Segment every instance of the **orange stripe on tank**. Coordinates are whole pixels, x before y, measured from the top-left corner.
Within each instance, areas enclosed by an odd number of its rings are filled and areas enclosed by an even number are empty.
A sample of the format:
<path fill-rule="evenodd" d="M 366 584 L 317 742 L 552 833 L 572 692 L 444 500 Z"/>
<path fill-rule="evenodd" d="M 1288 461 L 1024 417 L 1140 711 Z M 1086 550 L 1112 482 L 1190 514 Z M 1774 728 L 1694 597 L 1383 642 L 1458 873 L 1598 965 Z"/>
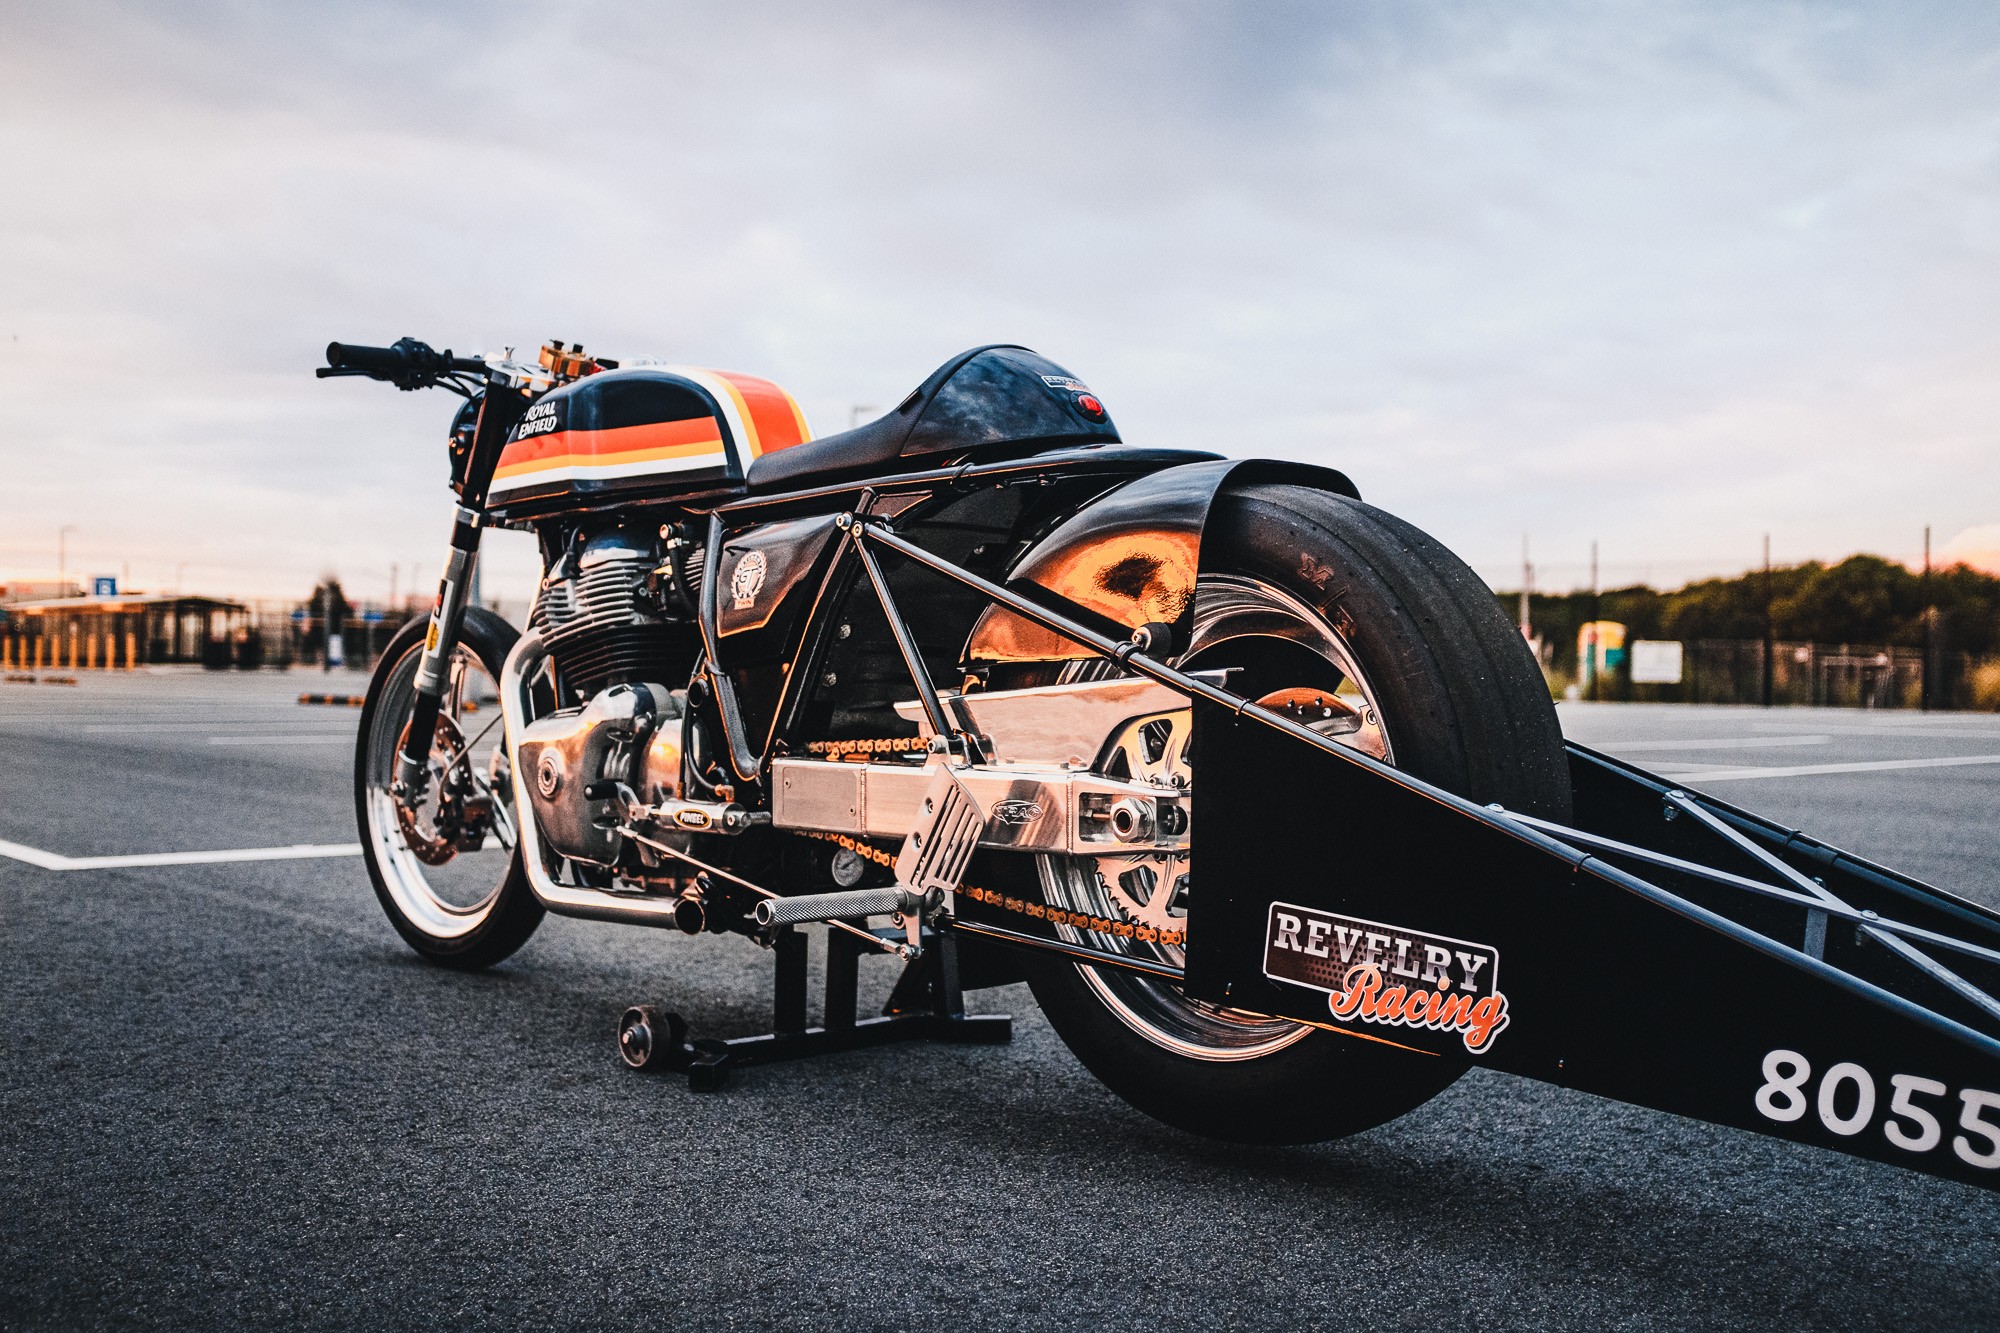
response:
<path fill-rule="evenodd" d="M 756 377 L 729 372 L 715 371 L 715 375 L 730 388 L 752 438 L 749 442 L 751 457 L 804 442 L 810 437 L 803 414 L 789 394 L 775 383 Z"/>
<path fill-rule="evenodd" d="M 623 463 L 655 458 L 684 457 L 723 452 L 723 440 L 714 418 L 704 417 L 680 421 L 656 423 L 596 431 L 584 430 L 561 431 L 509 443 L 504 450 L 495 477 L 503 477 L 565 465 Z"/>

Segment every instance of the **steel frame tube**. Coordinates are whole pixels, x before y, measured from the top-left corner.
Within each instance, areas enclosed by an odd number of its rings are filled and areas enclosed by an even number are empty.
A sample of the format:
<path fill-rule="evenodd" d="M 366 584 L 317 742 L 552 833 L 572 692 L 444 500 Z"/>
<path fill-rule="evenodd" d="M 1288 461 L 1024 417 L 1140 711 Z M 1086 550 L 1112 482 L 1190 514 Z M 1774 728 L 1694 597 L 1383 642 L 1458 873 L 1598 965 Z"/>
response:
<path fill-rule="evenodd" d="M 1099 654 L 1182 694 L 1214 703 L 1271 727 L 1412 792 L 1578 865 L 1587 857 L 1558 840 L 1478 804 L 1424 782 L 1196 676 L 1176 670 L 1143 653 L 1135 642 L 1114 640 L 954 564 L 893 533 L 886 525 L 856 517 L 853 523 L 858 536 L 879 544 L 982 594 L 1031 621 L 1078 642 Z"/>
<path fill-rule="evenodd" d="M 951 929 L 967 934 L 989 938 L 1006 944 L 1055 954 L 1088 963 L 1180 981 L 1185 979 L 1185 970 L 1172 965 L 1113 953 L 979 922 L 953 919 Z"/>
<path fill-rule="evenodd" d="M 1852 907 L 1817 881 L 1795 869 L 1773 853 L 1749 839 L 1685 793 L 1677 790 L 1666 793 L 1668 802 L 1699 820 L 1703 825 L 1788 880 L 1816 900 L 1808 915 L 1808 945 L 1812 944 L 1817 916 L 1817 933 L 1821 951 L 1806 950 L 1817 958 L 1823 953 L 1824 925 L 1827 909 L 1836 907 L 1852 911 Z M 1902 938 L 1864 921 L 1861 932 L 1940 986 L 1992 1018 L 2000 1019 L 2000 1002 Z"/>
<path fill-rule="evenodd" d="M 1047 609 L 1006 588 L 960 568 L 897 535 L 881 522 L 868 522 L 856 516 L 856 540 L 874 541 L 982 594 L 1027 619 L 1074 640 L 1099 654 L 1190 697 L 1203 699 L 1260 722 L 1435 802 L 1559 855 L 1580 866 L 1595 859 L 1531 822 L 1460 798 L 1359 753 L 1229 691 L 1176 670 L 1146 655 L 1132 642 L 1121 643 Z M 1860 914 L 1816 882 L 1799 873 L 1681 793 L 1669 793 L 1707 825 L 1782 874 L 1810 894 L 1809 923 L 1816 916 L 1823 939 L 1824 920 L 1836 907 L 1843 917 Z M 1860 918 L 1861 930 L 1934 982 L 1986 1013 L 2000 1018 L 2000 1003 L 1879 923 Z M 1732 922 L 1732 933 L 1740 938 L 1756 934 Z M 1972 953 L 1979 947 L 1953 943 L 1961 952 Z"/>
<path fill-rule="evenodd" d="M 711 517 L 705 548 L 705 559 L 696 618 L 702 641 L 706 676 L 722 727 L 724 748 L 737 779 L 753 783 L 762 775 L 763 757 L 750 749 L 734 687 L 719 661 L 719 601 L 720 565 L 725 526 L 719 515 Z"/>
<path fill-rule="evenodd" d="M 1874 916 L 1848 906 L 1824 902 L 1800 892 L 1692 862 L 1677 857 L 1524 814 L 1509 811 L 1509 817 L 1593 852 L 1617 856 L 1810 910 L 1859 926 L 1875 929 L 2000 965 L 2000 951 L 1896 920 Z"/>
<path fill-rule="evenodd" d="M 934 735 L 947 740 L 955 735 L 956 731 L 945 711 L 915 641 L 897 606 L 878 562 L 861 537 L 858 523 L 849 529 L 853 534 L 852 543 L 875 593 L 933 731 Z M 969 760 L 976 753 L 976 747 L 968 744 L 965 748 Z"/>

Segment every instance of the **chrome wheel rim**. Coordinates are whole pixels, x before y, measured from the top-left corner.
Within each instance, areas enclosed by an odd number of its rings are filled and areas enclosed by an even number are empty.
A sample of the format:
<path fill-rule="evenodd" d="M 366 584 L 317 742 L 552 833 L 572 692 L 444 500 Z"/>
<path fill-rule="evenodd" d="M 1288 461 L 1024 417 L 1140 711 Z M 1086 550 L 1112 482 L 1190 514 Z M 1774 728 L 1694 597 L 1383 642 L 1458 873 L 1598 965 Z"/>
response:
<path fill-rule="evenodd" d="M 1227 665 L 1231 650 L 1253 639 L 1281 639 L 1311 652 L 1327 672 L 1320 681 L 1298 683 L 1328 690 L 1329 697 L 1315 700 L 1312 689 L 1260 691 L 1260 697 L 1295 699 L 1300 719 L 1338 740 L 1392 764 L 1394 759 L 1375 692 L 1340 633 L 1298 598 L 1265 581 L 1239 576 L 1204 576 L 1198 584 L 1192 641 L 1180 664 L 1185 668 Z M 1290 1046 L 1315 1030 L 1308 1025 L 1191 1000 L 1169 982 L 1144 974 L 1077 963 L 1078 973 L 1101 1002 L 1129 1028 L 1157 1046 L 1193 1060 L 1224 1062 L 1258 1059 Z M 1195 857 L 1165 858 L 1149 877 L 1136 874 L 1148 857 L 1039 857 L 1039 879 L 1048 902 L 1078 912 L 1165 930 L 1184 925 L 1187 899 L 1193 891 Z M 1133 777 L 1185 787 L 1193 783 L 1184 758 L 1192 712 L 1182 710 L 1128 723 L 1106 741 L 1098 763 L 1119 765 Z M 1057 932 L 1069 942 L 1181 966 L 1183 949 L 1058 925 Z M 1111 663 L 1094 659 L 1071 664 L 1065 678 L 1086 679 L 1115 672 Z"/>
<path fill-rule="evenodd" d="M 423 933 L 441 939 L 457 939 L 475 930 L 491 916 L 510 871 L 515 843 L 512 783 L 493 780 L 499 764 L 504 764 L 504 735 L 493 682 L 474 654 L 462 646 L 455 651 L 442 710 L 465 740 L 463 763 L 472 790 L 493 796 L 493 823 L 478 850 L 458 852 L 442 865 L 426 865 L 405 841 L 391 790 L 399 743 L 413 704 L 420 652 L 414 644 L 390 669 L 377 702 L 367 739 L 364 809 L 369 850 L 388 896 L 405 919 Z M 448 755 L 434 746 L 431 758 L 430 800 L 434 803 Z M 466 705 L 492 710 L 489 718 L 470 711 Z"/>

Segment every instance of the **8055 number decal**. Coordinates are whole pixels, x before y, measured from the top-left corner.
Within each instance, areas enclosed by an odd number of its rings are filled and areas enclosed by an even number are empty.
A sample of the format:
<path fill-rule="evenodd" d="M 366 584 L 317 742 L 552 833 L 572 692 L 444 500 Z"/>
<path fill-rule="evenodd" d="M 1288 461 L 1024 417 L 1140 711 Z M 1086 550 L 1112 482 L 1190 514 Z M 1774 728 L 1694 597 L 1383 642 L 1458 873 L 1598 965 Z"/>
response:
<path fill-rule="evenodd" d="M 1838 1062 L 1825 1070 L 1810 1097 L 1807 1091 L 1813 1072 L 1810 1062 L 1798 1052 L 1782 1049 L 1770 1051 L 1762 1061 L 1763 1084 L 1755 1095 L 1756 1109 L 1767 1119 L 1782 1123 L 1798 1122 L 1814 1110 L 1827 1131 L 1847 1138 L 1862 1133 L 1874 1122 L 1878 1101 L 1878 1082 L 1866 1068 L 1851 1062 Z M 1927 1153 L 1941 1146 L 1945 1131 L 1937 1113 L 1918 1098 L 1945 1099 L 1950 1091 L 1944 1082 L 1902 1072 L 1889 1078 L 1890 1095 L 1881 1130 L 1888 1142 L 1910 1153 Z M 1968 1088 L 1959 1090 L 1957 1128 L 1966 1132 L 1952 1135 L 1952 1151 L 1965 1163 L 1983 1169 L 2000 1169 L 2000 1118 L 1989 1118 L 1989 1113 L 2000 1112 L 2000 1093 Z M 1949 1111 L 1949 1101 L 1935 1107 L 1937 1111 Z"/>

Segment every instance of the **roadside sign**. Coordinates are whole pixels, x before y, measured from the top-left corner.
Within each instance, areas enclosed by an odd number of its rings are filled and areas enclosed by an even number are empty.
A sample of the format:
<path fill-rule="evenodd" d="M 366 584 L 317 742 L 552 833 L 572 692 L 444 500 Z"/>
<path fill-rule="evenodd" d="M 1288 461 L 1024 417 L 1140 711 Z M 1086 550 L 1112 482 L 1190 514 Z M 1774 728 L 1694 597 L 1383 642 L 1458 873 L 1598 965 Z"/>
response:
<path fill-rule="evenodd" d="M 117 578 L 112 576 L 93 576 L 93 582 L 92 595 L 96 597 L 114 597 L 118 595 Z"/>
<path fill-rule="evenodd" d="M 384 618 L 383 613 L 377 610 L 363 610 L 360 619 L 367 624 L 377 624 L 382 622 Z"/>
<path fill-rule="evenodd" d="M 1631 679 L 1635 684 L 1680 684 L 1683 678 L 1683 645 L 1677 641 L 1633 640 L 1630 645 Z"/>
<path fill-rule="evenodd" d="M 1580 627 L 1578 637 L 1579 661 L 1582 672 L 1586 678 L 1613 673 L 1624 663 L 1626 626 L 1618 621 L 1588 621 Z"/>

